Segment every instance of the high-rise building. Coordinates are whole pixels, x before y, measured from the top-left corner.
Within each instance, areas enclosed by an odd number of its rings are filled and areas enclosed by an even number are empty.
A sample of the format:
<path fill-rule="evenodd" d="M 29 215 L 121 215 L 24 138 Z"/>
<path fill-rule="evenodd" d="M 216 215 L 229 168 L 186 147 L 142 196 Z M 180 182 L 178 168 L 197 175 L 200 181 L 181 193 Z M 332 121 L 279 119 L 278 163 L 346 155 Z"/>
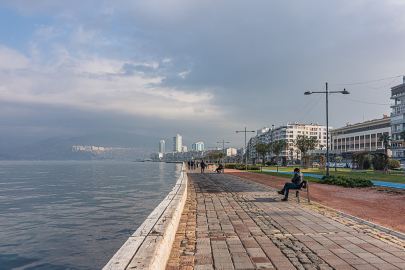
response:
<path fill-rule="evenodd" d="M 173 152 L 182 152 L 182 136 L 178 134 L 174 137 L 173 138 Z"/>
<path fill-rule="evenodd" d="M 403 83 L 399 85 L 395 86 L 391 88 L 391 99 L 394 100 L 394 104 L 391 105 L 392 110 L 391 115 L 391 144 L 392 156 L 404 162 L 405 156 L 405 143 L 403 133 L 405 130 L 405 75 L 403 78 Z"/>
<path fill-rule="evenodd" d="M 159 153 L 165 153 L 165 141 L 164 140 L 160 140 L 159 143 Z"/>
<path fill-rule="evenodd" d="M 202 142 L 198 142 L 193 144 L 192 145 L 192 150 L 203 151 L 204 149 L 204 143 Z"/>

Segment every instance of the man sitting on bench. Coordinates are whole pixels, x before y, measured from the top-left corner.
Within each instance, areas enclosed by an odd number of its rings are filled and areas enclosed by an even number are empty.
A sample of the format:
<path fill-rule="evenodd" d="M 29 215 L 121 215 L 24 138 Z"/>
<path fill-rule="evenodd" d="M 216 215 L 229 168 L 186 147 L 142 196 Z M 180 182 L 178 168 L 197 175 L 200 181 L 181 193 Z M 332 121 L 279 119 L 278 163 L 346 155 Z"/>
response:
<path fill-rule="evenodd" d="M 294 176 L 291 181 L 292 182 L 286 182 L 282 190 L 278 191 L 278 193 L 284 195 L 285 193 L 285 197 L 281 200 L 284 201 L 288 201 L 289 190 L 292 189 L 299 189 L 302 187 L 300 186 L 303 180 L 303 176 L 299 169 L 300 168 L 295 168 L 294 171 Z"/>
<path fill-rule="evenodd" d="M 216 170 L 217 173 L 220 173 L 223 168 L 222 164 L 219 164 L 218 168 Z"/>

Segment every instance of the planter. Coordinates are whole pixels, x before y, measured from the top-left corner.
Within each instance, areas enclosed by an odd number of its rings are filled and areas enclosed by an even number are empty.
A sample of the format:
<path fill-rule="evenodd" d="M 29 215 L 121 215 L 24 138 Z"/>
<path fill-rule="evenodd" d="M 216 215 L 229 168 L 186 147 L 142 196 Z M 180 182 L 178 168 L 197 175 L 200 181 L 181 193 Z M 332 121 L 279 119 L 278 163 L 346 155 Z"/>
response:
<path fill-rule="evenodd" d="M 367 171 L 365 170 L 355 169 L 351 169 L 350 172 L 355 172 L 362 173 Z"/>

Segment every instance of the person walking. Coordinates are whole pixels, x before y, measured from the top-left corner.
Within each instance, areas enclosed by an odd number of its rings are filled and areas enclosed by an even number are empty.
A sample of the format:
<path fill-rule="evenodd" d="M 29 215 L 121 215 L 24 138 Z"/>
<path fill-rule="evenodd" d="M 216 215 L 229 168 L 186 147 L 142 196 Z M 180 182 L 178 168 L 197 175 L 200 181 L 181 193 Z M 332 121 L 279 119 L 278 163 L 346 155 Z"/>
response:
<path fill-rule="evenodd" d="M 201 166 L 201 173 L 205 173 L 204 172 L 206 165 L 203 160 L 202 162 L 201 160 L 200 168 Z"/>

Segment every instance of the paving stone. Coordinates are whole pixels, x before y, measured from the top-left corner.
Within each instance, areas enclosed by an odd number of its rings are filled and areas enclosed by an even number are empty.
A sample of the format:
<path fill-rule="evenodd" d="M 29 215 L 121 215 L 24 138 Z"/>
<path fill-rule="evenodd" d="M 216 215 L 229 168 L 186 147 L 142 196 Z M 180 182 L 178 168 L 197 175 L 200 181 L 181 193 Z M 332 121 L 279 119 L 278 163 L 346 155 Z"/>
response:
<path fill-rule="evenodd" d="M 307 206 L 292 201 L 280 202 L 279 197 L 273 189 L 239 177 L 227 174 L 201 173 L 189 172 L 188 196 L 170 256 L 167 269 L 227 269 L 301 269 L 305 270 L 320 269 L 405 269 L 405 243 L 400 241 L 395 243 L 393 236 L 376 236 L 375 230 L 348 218 L 323 210 L 318 211 L 315 206 Z"/>

